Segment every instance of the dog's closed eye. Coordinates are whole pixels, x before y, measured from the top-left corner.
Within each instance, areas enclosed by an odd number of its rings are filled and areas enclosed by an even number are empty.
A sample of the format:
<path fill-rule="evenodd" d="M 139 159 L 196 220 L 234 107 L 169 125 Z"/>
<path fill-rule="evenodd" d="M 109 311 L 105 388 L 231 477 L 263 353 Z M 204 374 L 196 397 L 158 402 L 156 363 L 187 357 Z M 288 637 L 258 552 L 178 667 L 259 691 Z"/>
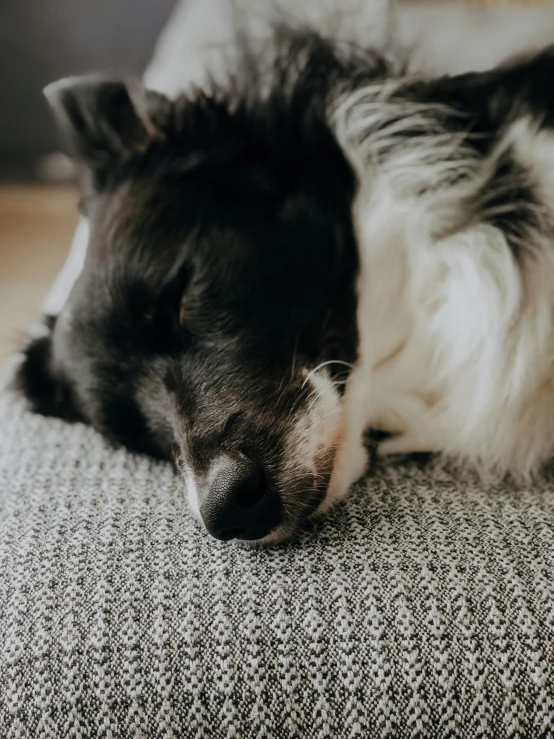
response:
<path fill-rule="evenodd" d="M 191 271 L 187 265 L 181 265 L 178 270 L 176 275 L 170 281 L 162 296 L 159 307 L 159 313 L 163 315 L 165 320 L 170 322 L 178 329 L 183 328 L 187 328 L 190 314 L 189 288 L 191 283 L 192 277 Z"/>
<path fill-rule="evenodd" d="M 181 299 L 179 310 L 179 325 L 183 328 L 187 328 L 187 323 L 189 319 L 189 307 L 186 294 L 184 294 Z"/>

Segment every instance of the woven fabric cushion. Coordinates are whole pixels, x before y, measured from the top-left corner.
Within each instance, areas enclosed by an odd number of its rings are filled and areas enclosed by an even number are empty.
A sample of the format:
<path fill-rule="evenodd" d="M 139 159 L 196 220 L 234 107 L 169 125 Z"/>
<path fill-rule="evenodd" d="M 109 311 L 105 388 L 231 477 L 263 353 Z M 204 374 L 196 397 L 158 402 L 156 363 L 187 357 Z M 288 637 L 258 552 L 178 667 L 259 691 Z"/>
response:
<path fill-rule="evenodd" d="M 169 466 L 109 448 L 92 430 L 30 415 L 19 400 L 4 392 L 0 402 L 0 737 L 23 739 L 78 737 L 145 738 L 186 737 L 291 738 L 410 737 L 537 737 L 554 735 L 554 476 L 549 472 L 537 486 L 484 489 L 473 480 L 453 477 L 438 462 L 426 467 L 414 463 L 377 470 L 343 504 L 294 543 L 271 548 L 252 548 L 214 541 L 193 521 L 187 509 L 182 485 Z"/>

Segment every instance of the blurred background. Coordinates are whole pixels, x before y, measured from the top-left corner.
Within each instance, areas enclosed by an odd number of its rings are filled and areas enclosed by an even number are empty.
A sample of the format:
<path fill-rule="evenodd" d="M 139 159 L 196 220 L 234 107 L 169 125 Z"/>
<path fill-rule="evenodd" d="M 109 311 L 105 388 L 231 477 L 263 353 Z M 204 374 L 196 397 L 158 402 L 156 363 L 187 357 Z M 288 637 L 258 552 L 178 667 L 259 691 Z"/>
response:
<path fill-rule="evenodd" d="M 0 364 L 20 345 L 29 326 L 38 314 L 43 298 L 65 259 L 77 220 L 76 207 L 77 198 L 65 160 L 58 153 L 58 142 L 52 119 L 42 94 L 45 85 L 64 76 L 93 71 L 108 71 L 141 74 L 151 57 L 156 40 L 176 4 L 176 0 L 0 0 Z M 436 8 L 457 4 L 442 0 L 411 0 L 411 7 L 432 7 L 426 26 L 432 25 Z M 437 47 L 437 56 L 450 57 L 452 46 L 447 34 L 441 32 L 442 48 Z M 449 26 L 456 35 L 457 22 L 453 20 Z M 506 4 L 506 0 L 488 0 L 496 5 Z"/>
<path fill-rule="evenodd" d="M 45 85 L 64 76 L 93 71 L 131 72 L 140 75 L 150 58 L 154 45 L 174 6 L 174 0 L 5 0 L 0 1 L 0 364 L 17 348 L 66 256 L 77 220 L 75 191 L 68 181 L 66 162 L 57 155 L 58 141 L 52 118 L 42 94 Z"/>

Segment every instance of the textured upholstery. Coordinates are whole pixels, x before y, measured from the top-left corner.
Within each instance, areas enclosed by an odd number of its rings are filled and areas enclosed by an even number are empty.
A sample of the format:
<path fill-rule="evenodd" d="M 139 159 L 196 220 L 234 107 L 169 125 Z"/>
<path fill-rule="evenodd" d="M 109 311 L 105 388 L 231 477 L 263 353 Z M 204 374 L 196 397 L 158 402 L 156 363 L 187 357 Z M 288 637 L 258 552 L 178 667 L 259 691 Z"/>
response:
<path fill-rule="evenodd" d="M 554 475 L 549 473 L 535 486 L 482 488 L 473 479 L 454 476 L 437 463 L 393 465 L 373 473 L 343 505 L 293 543 L 272 548 L 248 548 L 214 541 L 195 524 L 187 510 L 182 485 L 169 467 L 110 448 L 90 429 L 30 415 L 9 392 L 0 397 L 0 737 L 24 739 L 76 737 L 149 738 L 292 737 L 527 737 L 554 736 Z"/>
<path fill-rule="evenodd" d="M 437 737 L 554 738 L 554 471 L 532 486 L 485 489 L 473 479 L 451 474 L 437 463 L 424 467 L 413 463 L 376 470 L 339 508 L 295 542 L 272 548 L 249 548 L 214 541 L 194 523 L 187 509 L 182 485 L 169 467 L 110 448 L 92 430 L 30 415 L 19 401 L 7 392 L 0 394 L 0 739 L 178 739 L 191 737 L 253 739 L 321 739 Z M 224 0 L 185 0 L 165 35 L 148 75 L 150 85 L 171 91 L 204 74 L 199 45 L 220 33 L 214 8 Z M 467 27 L 447 20 L 454 34 L 410 14 L 402 27 L 407 46 L 427 28 L 437 29 L 421 66 L 445 65 L 444 71 L 476 66 L 475 49 L 490 53 L 488 44 L 467 45 Z M 57 310 L 87 248 L 84 228 L 64 277 L 57 285 L 48 310 Z M 526 39 L 517 23 L 518 39 Z"/>

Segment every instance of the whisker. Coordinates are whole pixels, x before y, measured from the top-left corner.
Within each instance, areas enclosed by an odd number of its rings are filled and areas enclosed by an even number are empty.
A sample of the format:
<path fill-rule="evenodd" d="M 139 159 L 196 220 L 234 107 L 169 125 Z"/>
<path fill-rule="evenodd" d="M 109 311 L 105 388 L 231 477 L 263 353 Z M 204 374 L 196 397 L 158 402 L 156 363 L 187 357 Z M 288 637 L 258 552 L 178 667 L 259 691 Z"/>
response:
<path fill-rule="evenodd" d="M 291 379 L 295 378 L 294 377 L 296 365 L 297 354 L 298 346 L 300 338 L 300 334 L 295 343 L 295 345 L 293 355 L 291 374 Z"/>
<path fill-rule="evenodd" d="M 329 360 L 324 362 L 317 366 L 309 372 L 304 381 L 302 389 L 315 373 L 316 373 L 321 369 L 327 366 L 334 364 L 338 364 L 343 365 L 353 370 L 353 364 L 340 360 Z"/>

